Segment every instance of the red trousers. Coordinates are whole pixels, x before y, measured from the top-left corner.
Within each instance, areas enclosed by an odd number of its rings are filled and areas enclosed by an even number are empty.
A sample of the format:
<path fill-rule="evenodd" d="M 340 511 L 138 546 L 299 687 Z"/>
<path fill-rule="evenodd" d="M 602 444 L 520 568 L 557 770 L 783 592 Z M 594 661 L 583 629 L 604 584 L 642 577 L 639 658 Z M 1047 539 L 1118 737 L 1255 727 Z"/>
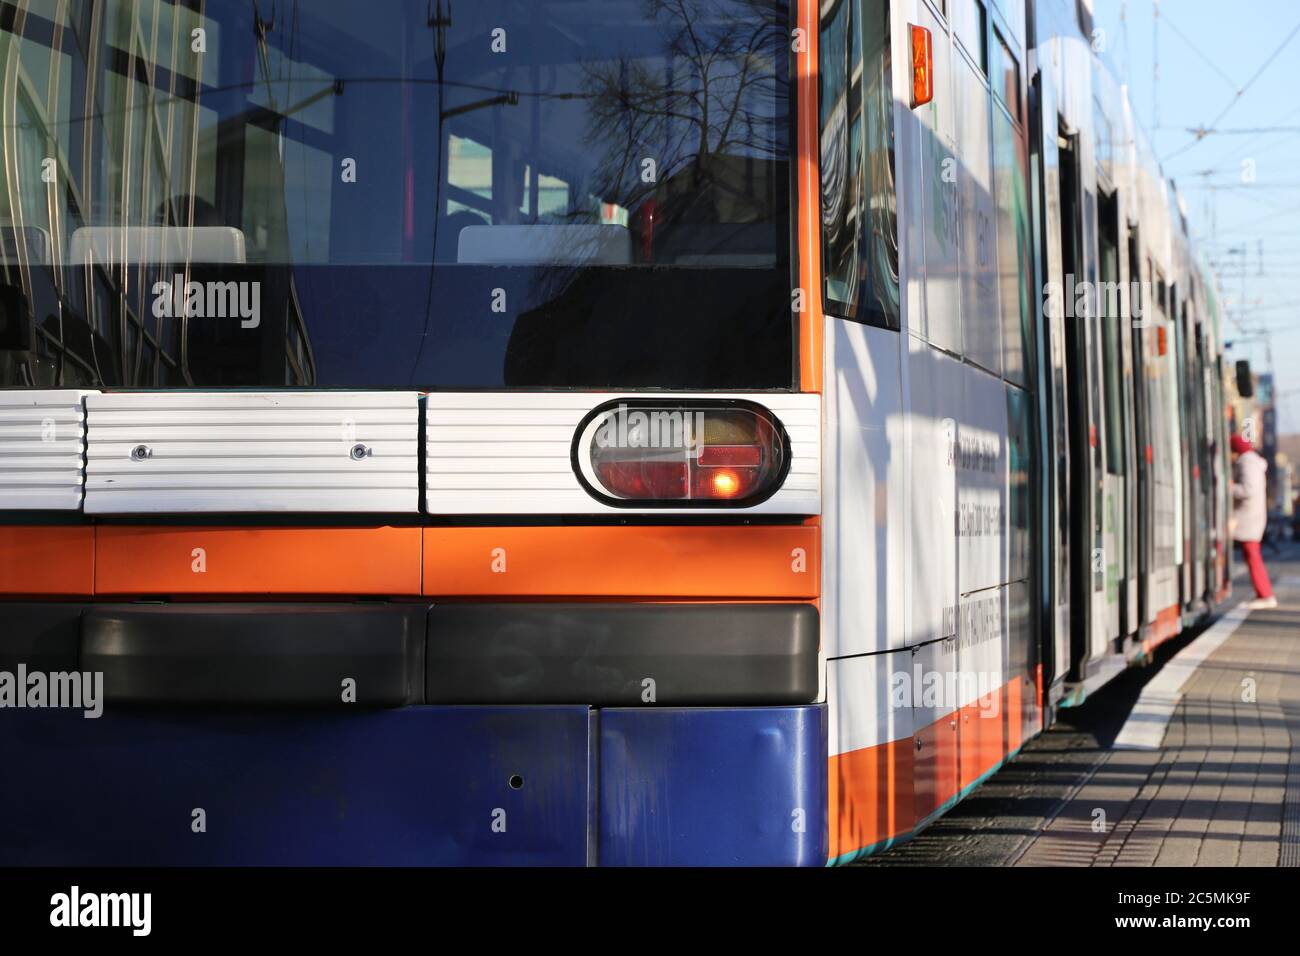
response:
<path fill-rule="evenodd" d="M 1271 585 L 1261 552 L 1261 544 L 1257 541 L 1238 541 L 1237 543 L 1243 555 L 1249 571 L 1252 584 L 1259 598 L 1267 598 L 1273 596 Z"/>

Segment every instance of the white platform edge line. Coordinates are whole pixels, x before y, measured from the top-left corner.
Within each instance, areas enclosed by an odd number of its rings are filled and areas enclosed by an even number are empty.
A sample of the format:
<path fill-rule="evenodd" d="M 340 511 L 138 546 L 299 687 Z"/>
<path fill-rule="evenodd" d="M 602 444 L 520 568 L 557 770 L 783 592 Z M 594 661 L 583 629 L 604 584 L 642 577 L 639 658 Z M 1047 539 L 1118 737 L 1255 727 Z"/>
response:
<path fill-rule="evenodd" d="M 1161 748 L 1169 721 L 1182 697 L 1183 689 L 1201 663 L 1230 638 L 1249 615 L 1250 610 L 1244 602 L 1233 607 L 1208 630 L 1172 658 L 1153 679 L 1146 684 L 1119 734 L 1111 745 L 1111 750 L 1156 750 Z"/>

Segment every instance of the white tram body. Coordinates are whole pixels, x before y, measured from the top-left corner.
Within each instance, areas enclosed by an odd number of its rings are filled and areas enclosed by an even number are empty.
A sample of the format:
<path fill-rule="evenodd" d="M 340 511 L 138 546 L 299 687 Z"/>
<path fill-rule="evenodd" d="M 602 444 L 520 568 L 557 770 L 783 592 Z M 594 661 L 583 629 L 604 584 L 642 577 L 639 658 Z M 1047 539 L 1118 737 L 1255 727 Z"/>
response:
<path fill-rule="evenodd" d="M 915 0 L 890 4 L 895 136 L 899 330 L 824 318 L 823 638 L 830 727 L 830 859 L 842 862 L 915 833 L 1050 723 L 1056 707 L 1080 700 L 1226 597 L 1226 491 L 1220 338 L 1211 278 L 1198 267 L 1174 187 L 1163 178 L 1120 82 L 1097 55 L 1087 4 L 1053 0 L 1034 3 Z M 911 110 L 911 27 L 931 31 L 934 100 Z"/>

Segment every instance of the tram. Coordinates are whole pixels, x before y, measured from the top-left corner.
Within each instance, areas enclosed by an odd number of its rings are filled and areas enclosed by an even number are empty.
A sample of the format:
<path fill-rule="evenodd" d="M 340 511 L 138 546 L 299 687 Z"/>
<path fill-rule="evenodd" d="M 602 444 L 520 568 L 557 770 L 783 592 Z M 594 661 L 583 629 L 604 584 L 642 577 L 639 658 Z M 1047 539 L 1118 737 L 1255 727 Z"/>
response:
<path fill-rule="evenodd" d="M 1087 0 L 537 0 L 312 0 L 15 0 L 0 15 L 4 119 L 0 212 L 0 762 L 22 769 L 0 793 L 0 863 L 12 865 L 819 865 L 847 863 L 914 835 L 1120 670 L 1222 605 L 1229 593 L 1225 384 L 1215 283 L 1195 254 L 1181 198 L 1162 174 L 1113 70 L 1098 54 Z"/>

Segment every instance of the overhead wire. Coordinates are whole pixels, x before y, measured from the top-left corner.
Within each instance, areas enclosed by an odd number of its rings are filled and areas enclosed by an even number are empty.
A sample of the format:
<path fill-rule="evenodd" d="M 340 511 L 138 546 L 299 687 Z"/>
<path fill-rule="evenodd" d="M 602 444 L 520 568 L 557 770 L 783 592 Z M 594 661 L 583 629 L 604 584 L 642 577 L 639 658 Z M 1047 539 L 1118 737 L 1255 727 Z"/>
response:
<path fill-rule="evenodd" d="M 1188 151 L 1204 141 L 1207 133 L 1214 130 L 1218 125 L 1241 100 L 1268 68 L 1300 32 L 1300 22 L 1298 22 L 1286 36 L 1279 45 L 1264 61 L 1243 86 L 1238 89 L 1232 99 L 1209 124 L 1201 128 L 1191 141 L 1173 152 L 1161 157 L 1161 163 L 1166 162 Z"/>

